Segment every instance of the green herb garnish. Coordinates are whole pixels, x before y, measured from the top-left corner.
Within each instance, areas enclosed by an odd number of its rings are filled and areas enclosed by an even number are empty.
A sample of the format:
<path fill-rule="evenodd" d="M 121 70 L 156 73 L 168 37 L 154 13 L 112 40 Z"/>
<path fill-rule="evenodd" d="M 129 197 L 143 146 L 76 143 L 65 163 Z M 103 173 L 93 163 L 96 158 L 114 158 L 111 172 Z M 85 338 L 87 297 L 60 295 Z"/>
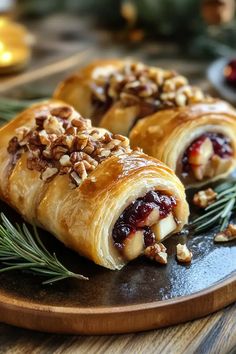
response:
<path fill-rule="evenodd" d="M 0 100 L 0 124 L 6 123 L 12 119 L 18 114 L 22 111 L 26 109 L 31 105 L 41 101 L 44 99 L 34 100 L 17 100 L 9 98 L 5 98 L 1 97 Z"/>
<path fill-rule="evenodd" d="M 68 278 L 74 278 L 84 280 L 89 280 L 82 275 L 74 273 L 67 269 L 56 257 L 55 253 L 50 254 L 41 241 L 35 226 L 33 228 L 34 232 L 33 236 L 25 224 L 23 224 L 21 228 L 17 223 L 16 227 L 11 223 L 3 213 L 1 213 L 0 236 L 0 261 L 2 268 L 0 266 L 0 273 L 12 270 L 20 269 L 21 270 L 29 270 L 32 272 L 49 278 L 42 283 L 44 284 L 48 284 Z"/>
<path fill-rule="evenodd" d="M 230 221 L 231 216 L 233 211 L 236 207 L 236 182 L 226 182 L 217 186 L 214 190 L 217 194 L 215 202 L 210 205 L 204 209 L 204 214 L 195 219 L 191 224 L 193 227 L 195 232 L 199 232 L 208 229 L 213 226 L 220 226 L 220 231 L 222 231 L 226 228 Z"/>

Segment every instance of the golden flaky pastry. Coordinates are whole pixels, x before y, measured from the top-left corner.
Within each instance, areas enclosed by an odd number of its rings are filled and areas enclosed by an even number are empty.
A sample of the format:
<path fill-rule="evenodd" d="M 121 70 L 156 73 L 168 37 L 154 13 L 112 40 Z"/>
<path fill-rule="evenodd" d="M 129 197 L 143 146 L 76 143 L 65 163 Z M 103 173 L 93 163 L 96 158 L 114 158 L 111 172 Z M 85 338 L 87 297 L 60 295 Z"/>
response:
<path fill-rule="evenodd" d="M 190 85 L 187 79 L 175 72 L 145 65 L 139 62 L 123 60 L 105 60 L 92 63 L 60 84 L 55 93 L 55 97 L 62 99 L 76 107 L 80 112 L 88 115 L 102 127 L 106 128 L 115 133 L 129 135 L 132 147 L 138 146 L 142 148 L 144 152 L 161 160 L 175 171 L 186 187 L 202 185 L 211 181 L 227 176 L 235 166 L 236 118 L 236 111 L 226 102 L 214 99 L 206 95 L 198 88 Z"/>
<path fill-rule="evenodd" d="M 102 128 L 94 128 L 89 120 L 83 118 L 70 106 L 59 101 L 53 100 L 34 105 L 19 115 L 0 130 L 0 197 L 14 208 L 28 221 L 48 230 L 67 246 L 98 264 L 111 269 L 119 269 L 130 260 L 135 258 L 144 252 L 145 248 L 180 230 L 187 221 L 189 212 L 183 185 L 171 169 L 161 162 L 138 151 L 131 151 L 128 138 L 117 134 L 113 134 Z"/>

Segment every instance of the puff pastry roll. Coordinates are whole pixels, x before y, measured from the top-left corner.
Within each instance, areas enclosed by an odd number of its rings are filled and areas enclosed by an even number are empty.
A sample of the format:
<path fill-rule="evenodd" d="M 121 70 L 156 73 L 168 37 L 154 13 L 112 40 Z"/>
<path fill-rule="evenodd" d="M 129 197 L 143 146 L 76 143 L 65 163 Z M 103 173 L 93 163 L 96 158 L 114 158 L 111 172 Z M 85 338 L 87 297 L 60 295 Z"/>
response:
<path fill-rule="evenodd" d="M 145 114 L 139 111 L 141 107 L 137 95 L 131 95 L 129 87 L 126 91 L 123 87 L 127 76 L 131 74 L 132 68 L 143 65 L 114 59 L 112 60 L 100 60 L 96 61 L 82 69 L 78 72 L 72 75 L 59 84 L 54 93 L 54 98 L 62 100 L 70 104 L 84 116 L 90 117 L 95 125 L 103 126 L 110 130 L 114 133 L 118 133 L 128 135 L 129 129 L 133 126 L 134 122 L 138 116 L 146 116 L 147 110 L 150 114 L 154 112 L 153 108 L 147 103 Z M 130 83 L 127 82 L 125 86 Z"/>
<path fill-rule="evenodd" d="M 154 67 L 144 65 L 143 63 L 126 60 L 100 60 L 92 63 L 71 76 L 59 84 L 53 96 L 74 106 L 83 116 L 90 117 L 96 124 L 106 128 L 112 132 L 127 135 L 138 119 L 148 116 L 158 111 L 172 107 L 181 106 L 197 102 L 202 100 L 204 96 L 201 90 L 197 88 L 189 86 L 186 78 L 173 71 L 169 71 Z M 176 89 L 178 89 L 178 96 L 176 96 Z"/>
<path fill-rule="evenodd" d="M 100 120 L 100 126 L 109 129 L 115 133 L 129 134 L 131 146 L 140 146 L 144 152 L 161 160 L 175 171 L 186 187 L 199 186 L 226 176 L 230 173 L 235 166 L 236 160 L 236 112 L 228 103 L 208 97 L 198 88 L 190 86 L 186 78 L 174 72 L 147 66 L 141 63 L 122 61 L 105 61 L 91 64 L 76 75 L 70 78 L 59 86 L 55 95 L 75 105 L 81 112 L 87 107 L 88 113 Z M 85 98 L 81 92 L 84 86 L 87 93 Z"/>
<path fill-rule="evenodd" d="M 187 221 L 189 212 L 183 185 L 170 168 L 157 160 L 138 151 L 131 151 L 128 138 L 116 134 L 112 134 L 105 129 L 92 127 L 90 120 L 82 118 L 73 108 L 59 101 L 53 100 L 32 106 L 0 129 L 0 197 L 13 207 L 28 221 L 48 230 L 67 246 L 98 264 L 111 269 L 119 269 L 130 260 L 142 254 L 148 246 L 154 245 L 173 233 L 180 231 Z"/>
<path fill-rule="evenodd" d="M 225 177 L 235 168 L 236 160 L 236 111 L 225 102 L 221 101 L 213 101 L 210 103 L 205 102 L 175 109 L 169 109 L 155 114 L 139 121 L 137 123 L 130 133 L 131 145 L 142 147 L 145 152 L 159 159 L 164 162 L 174 170 L 186 187 L 195 187 Z"/>

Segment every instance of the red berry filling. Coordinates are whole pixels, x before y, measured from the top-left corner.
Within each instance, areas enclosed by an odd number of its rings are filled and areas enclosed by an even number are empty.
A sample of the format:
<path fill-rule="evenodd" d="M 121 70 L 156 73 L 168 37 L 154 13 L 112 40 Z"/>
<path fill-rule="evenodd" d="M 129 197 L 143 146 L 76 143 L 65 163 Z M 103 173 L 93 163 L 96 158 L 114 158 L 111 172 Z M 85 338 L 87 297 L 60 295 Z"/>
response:
<path fill-rule="evenodd" d="M 228 84 L 234 87 L 235 89 L 236 85 L 236 60 L 234 59 L 235 60 L 231 60 L 224 69 L 224 74 L 227 85 Z"/>
<path fill-rule="evenodd" d="M 183 172 L 188 173 L 191 171 L 191 164 L 189 160 L 190 155 L 195 155 L 199 153 L 199 150 L 201 146 L 208 137 L 211 140 L 213 148 L 214 154 L 218 156 L 223 159 L 225 159 L 230 158 L 233 154 L 232 145 L 231 147 L 230 139 L 222 134 L 213 132 L 209 132 L 202 135 L 198 138 L 192 142 L 192 143 L 187 149 L 184 155 L 182 160 L 183 168 Z"/>
<path fill-rule="evenodd" d="M 139 230 L 144 230 L 144 243 L 146 247 L 151 245 L 155 243 L 155 236 L 150 227 L 146 226 L 141 227 L 138 225 L 142 224 L 154 208 L 159 208 L 159 214 L 161 219 L 166 217 L 173 209 L 176 205 L 176 200 L 172 197 L 161 193 L 156 191 L 149 191 L 144 197 L 140 198 L 133 202 L 126 208 L 117 221 L 114 226 L 112 234 L 114 243 L 118 249 L 122 250 L 124 246 L 124 242 L 130 234 Z"/>

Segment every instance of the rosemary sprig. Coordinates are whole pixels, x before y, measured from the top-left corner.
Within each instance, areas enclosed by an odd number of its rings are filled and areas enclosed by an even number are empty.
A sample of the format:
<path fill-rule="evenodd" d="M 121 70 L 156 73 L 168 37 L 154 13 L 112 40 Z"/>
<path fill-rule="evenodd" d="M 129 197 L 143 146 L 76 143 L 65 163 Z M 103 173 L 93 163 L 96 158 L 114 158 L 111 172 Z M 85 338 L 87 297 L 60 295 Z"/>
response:
<path fill-rule="evenodd" d="M 0 124 L 6 123 L 7 122 L 13 118 L 19 113 L 33 104 L 43 100 L 44 99 L 36 100 L 31 100 L 33 99 L 27 100 L 18 100 L 7 98 L 0 97 Z"/>
<path fill-rule="evenodd" d="M 74 278 L 84 280 L 89 279 L 82 275 L 71 272 L 58 260 L 55 253 L 50 254 L 41 241 L 35 226 L 33 227 L 34 235 L 32 235 L 24 223 L 21 228 L 17 223 L 16 227 L 11 223 L 3 213 L 1 213 L 0 236 L 0 262 L 4 268 L 0 268 L 0 273 L 12 270 L 21 269 L 27 269 L 34 273 L 47 277 L 48 279 L 43 282 L 43 284 L 48 284 L 68 278 Z"/>
<path fill-rule="evenodd" d="M 230 220 L 233 211 L 236 207 L 236 182 L 225 182 L 217 186 L 214 190 L 217 194 L 215 202 L 210 205 L 204 209 L 204 214 L 193 220 L 191 224 L 195 232 L 199 232 L 208 229 L 212 226 L 220 226 L 220 231 L 224 230 L 228 224 Z"/>

